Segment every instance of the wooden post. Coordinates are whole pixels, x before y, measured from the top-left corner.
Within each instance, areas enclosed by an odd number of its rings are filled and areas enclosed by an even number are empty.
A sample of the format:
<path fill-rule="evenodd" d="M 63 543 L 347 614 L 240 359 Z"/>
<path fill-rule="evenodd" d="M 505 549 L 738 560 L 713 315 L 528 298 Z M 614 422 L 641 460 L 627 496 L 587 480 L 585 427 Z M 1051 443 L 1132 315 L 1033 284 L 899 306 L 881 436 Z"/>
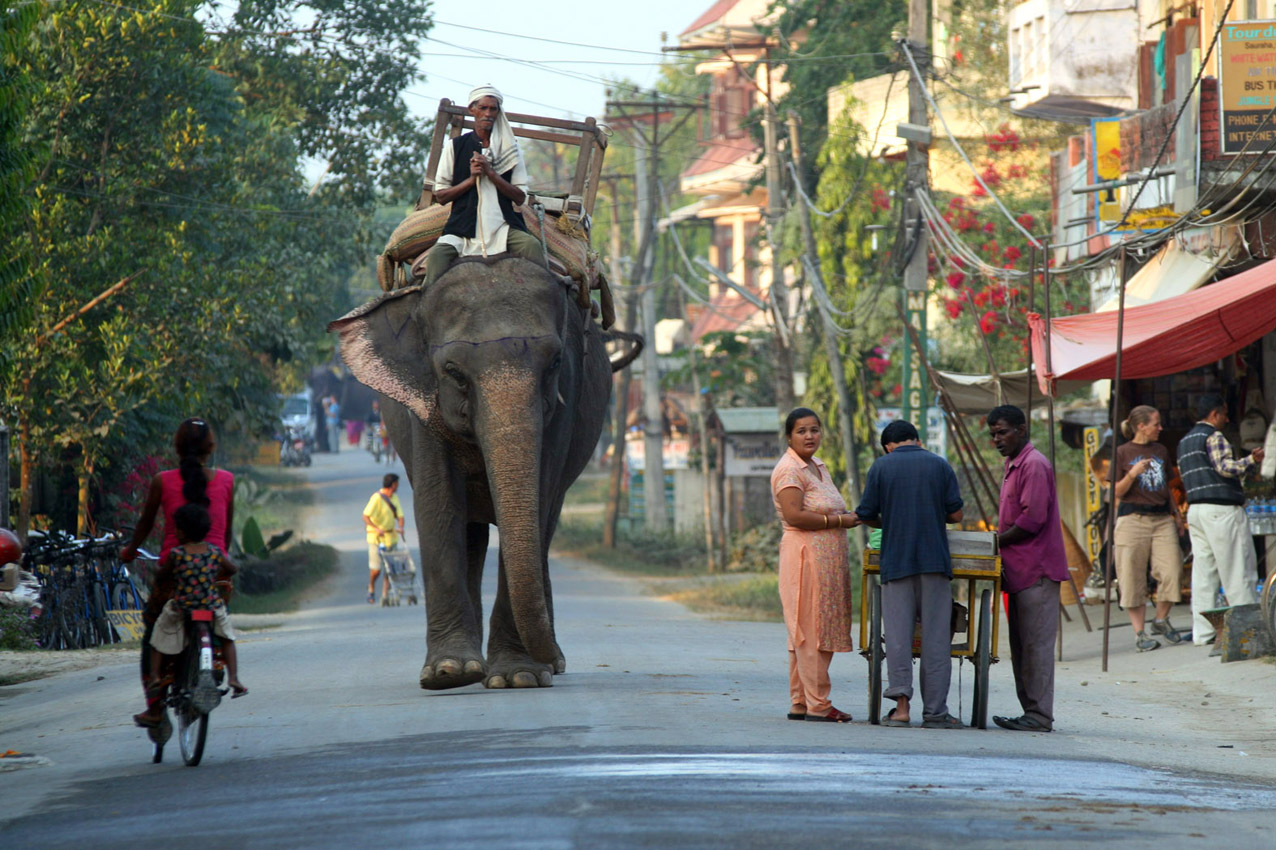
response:
<path fill-rule="evenodd" d="M 1111 579 L 1115 574 L 1113 561 L 1115 556 L 1114 533 L 1116 515 L 1115 472 L 1117 465 L 1117 435 L 1119 431 L 1119 389 L 1122 365 L 1122 354 L 1126 285 L 1126 248 L 1123 244 L 1121 249 L 1118 270 L 1119 289 L 1114 376 L 1110 394 L 1112 442 L 1108 477 L 1109 493 L 1109 506 L 1107 527 L 1108 557 L 1104 566 L 1104 616 L 1102 658 L 1102 672 L 1108 672 L 1111 596 Z"/>

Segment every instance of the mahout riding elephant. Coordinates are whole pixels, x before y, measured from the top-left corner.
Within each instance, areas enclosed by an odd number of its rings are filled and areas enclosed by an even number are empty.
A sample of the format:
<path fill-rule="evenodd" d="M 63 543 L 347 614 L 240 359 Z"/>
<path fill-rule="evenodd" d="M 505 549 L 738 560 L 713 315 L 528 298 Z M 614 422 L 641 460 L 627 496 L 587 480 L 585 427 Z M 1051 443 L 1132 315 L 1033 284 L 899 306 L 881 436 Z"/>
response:
<path fill-rule="evenodd" d="M 359 380 L 383 394 L 383 420 L 404 464 L 412 486 L 426 593 L 427 654 L 419 679 L 423 689 L 447 689 L 481 681 L 490 688 L 551 686 L 553 673 L 565 670 L 565 659 L 556 639 L 547 554 L 567 489 L 586 466 L 600 435 L 609 398 L 613 365 L 606 354 L 604 332 L 577 299 L 573 284 L 525 258 L 473 259 L 459 260 L 426 291 L 419 286 L 395 290 L 329 324 L 340 334 L 343 360 Z M 491 523 L 500 530 L 499 578 L 486 655 L 482 651 L 481 578 Z M 638 352 L 633 349 L 615 367 L 627 365 Z"/>

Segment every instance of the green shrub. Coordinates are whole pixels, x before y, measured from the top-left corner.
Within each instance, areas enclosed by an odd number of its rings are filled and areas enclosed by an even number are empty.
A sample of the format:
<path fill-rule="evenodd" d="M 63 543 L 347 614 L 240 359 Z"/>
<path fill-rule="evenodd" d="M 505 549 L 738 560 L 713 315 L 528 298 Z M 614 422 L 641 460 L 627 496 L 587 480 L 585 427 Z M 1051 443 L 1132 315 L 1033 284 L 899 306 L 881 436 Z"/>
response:
<path fill-rule="evenodd" d="M 783 621 L 783 613 L 778 590 L 778 575 L 763 575 L 739 580 L 722 578 L 689 591 L 678 594 L 674 597 L 696 611 L 728 611 L 745 615 L 745 618 L 773 621 Z"/>
<path fill-rule="evenodd" d="M 299 594 L 334 572 L 338 566 L 339 555 L 333 547 L 302 540 L 294 545 L 273 552 L 268 560 L 244 556 L 238 563 L 240 570 L 236 578 L 236 594 L 231 604 L 231 611 L 241 613 L 274 613 L 295 609 Z"/>
<path fill-rule="evenodd" d="M 0 608 L 0 650 L 32 650 L 37 649 L 34 624 L 30 617 L 30 610 L 26 608 Z"/>

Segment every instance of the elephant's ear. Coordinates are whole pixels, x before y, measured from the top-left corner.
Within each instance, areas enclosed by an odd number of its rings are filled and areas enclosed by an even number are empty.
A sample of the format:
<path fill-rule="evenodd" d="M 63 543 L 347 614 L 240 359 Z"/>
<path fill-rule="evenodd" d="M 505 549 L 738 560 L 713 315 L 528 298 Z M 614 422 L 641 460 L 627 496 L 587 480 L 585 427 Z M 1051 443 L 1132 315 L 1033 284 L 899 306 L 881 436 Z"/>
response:
<path fill-rule="evenodd" d="M 423 287 L 414 286 L 392 291 L 328 324 L 327 331 L 339 333 L 342 359 L 361 383 L 403 404 L 425 423 L 436 406 L 436 383 L 427 352 L 427 344 L 413 316 Z"/>

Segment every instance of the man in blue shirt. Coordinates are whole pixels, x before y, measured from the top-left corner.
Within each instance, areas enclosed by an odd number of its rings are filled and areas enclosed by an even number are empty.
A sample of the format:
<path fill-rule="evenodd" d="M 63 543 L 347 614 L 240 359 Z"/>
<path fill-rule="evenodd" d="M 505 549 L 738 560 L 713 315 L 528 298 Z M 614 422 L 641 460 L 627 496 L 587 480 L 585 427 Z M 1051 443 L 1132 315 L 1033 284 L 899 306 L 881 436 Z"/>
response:
<path fill-rule="evenodd" d="M 855 512 L 862 523 L 883 528 L 880 565 L 882 612 L 889 685 L 882 695 L 897 702 L 881 725 L 906 727 L 910 722 L 910 701 L 912 697 L 912 641 L 915 621 L 920 617 L 922 628 L 920 680 L 923 702 L 923 728 L 961 728 L 962 722 L 948 713 L 947 700 L 951 675 L 951 566 L 945 524 L 961 521 L 963 502 L 956 476 L 947 461 L 923 448 L 914 424 L 899 419 L 885 427 L 880 440 L 887 454 L 876 460 L 869 472 L 864 494 Z"/>

